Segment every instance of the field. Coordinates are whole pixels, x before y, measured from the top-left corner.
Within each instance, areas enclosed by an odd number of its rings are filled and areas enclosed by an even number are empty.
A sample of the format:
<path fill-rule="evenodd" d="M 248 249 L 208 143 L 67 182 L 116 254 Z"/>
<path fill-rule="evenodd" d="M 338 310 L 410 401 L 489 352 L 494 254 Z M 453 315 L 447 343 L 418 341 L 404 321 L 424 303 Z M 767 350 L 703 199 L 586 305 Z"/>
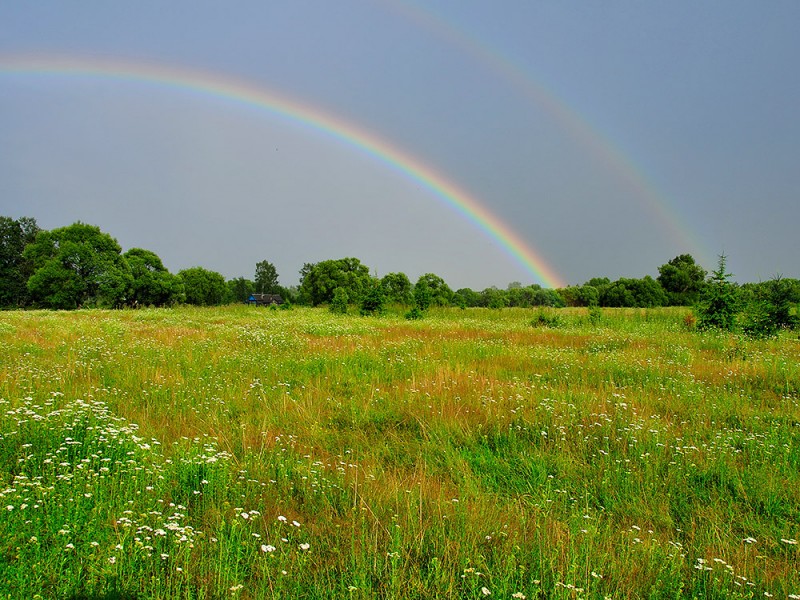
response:
<path fill-rule="evenodd" d="M 770 341 L 686 330 L 686 309 L 604 310 L 598 323 L 578 308 L 542 313 L 535 310 L 442 309 L 421 321 L 334 315 L 322 309 L 269 310 L 243 306 L 209 309 L 0 313 L 0 598 L 134 599 L 213 598 L 800 598 L 800 343 L 795 332 Z"/>

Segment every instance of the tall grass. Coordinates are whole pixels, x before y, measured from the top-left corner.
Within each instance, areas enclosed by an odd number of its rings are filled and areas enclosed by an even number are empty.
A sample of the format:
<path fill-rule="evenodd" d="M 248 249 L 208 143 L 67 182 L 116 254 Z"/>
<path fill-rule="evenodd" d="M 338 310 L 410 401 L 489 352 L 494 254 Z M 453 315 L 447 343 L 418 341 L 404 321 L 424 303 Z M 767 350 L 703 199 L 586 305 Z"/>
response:
<path fill-rule="evenodd" d="M 800 345 L 795 337 L 765 340 L 687 331 L 681 310 L 604 310 L 590 319 L 587 311 L 480 310 L 433 310 L 423 321 L 407 321 L 400 314 L 374 318 L 335 315 L 323 310 L 270 311 L 249 307 L 213 309 L 0 313 L 0 598 L 585 598 L 800 598 Z"/>

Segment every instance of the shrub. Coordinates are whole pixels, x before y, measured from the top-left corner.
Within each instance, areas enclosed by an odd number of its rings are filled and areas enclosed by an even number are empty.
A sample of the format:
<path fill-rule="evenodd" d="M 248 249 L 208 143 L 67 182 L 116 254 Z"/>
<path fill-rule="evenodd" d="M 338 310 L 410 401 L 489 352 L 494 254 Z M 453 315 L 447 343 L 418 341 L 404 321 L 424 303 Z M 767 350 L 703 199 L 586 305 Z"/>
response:
<path fill-rule="evenodd" d="M 531 326 L 537 327 L 560 328 L 563 324 L 563 319 L 558 315 L 549 313 L 543 310 L 540 310 L 535 318 L 531 322 Z"/>
<path fill-rule="evenodd" d="M 334 289 L 332 300 L 329 306 L 330 313 L 338 314 L 346 314 L 348 307 L 348 295 L 346 290 L 340 286 Z"/>

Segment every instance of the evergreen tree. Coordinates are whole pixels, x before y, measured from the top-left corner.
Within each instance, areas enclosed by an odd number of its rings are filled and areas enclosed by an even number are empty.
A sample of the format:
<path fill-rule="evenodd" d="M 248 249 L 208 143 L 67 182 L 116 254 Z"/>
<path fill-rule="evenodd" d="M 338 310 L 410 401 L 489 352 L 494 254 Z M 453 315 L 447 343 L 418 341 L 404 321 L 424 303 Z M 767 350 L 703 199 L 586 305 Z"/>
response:
<path fill-rule="evenodd" d="M 733 275 L 726 271 L 726 262 L 727 258 L 724 254 L 719 256 L 718 266 L 709 278 L 698 306 L 698 328 L 703 329 L 714 328 L 731 332 L 736 326 L 736 315 L 740 306 L 738 290 L 734 283 L 730 281 Z"/>

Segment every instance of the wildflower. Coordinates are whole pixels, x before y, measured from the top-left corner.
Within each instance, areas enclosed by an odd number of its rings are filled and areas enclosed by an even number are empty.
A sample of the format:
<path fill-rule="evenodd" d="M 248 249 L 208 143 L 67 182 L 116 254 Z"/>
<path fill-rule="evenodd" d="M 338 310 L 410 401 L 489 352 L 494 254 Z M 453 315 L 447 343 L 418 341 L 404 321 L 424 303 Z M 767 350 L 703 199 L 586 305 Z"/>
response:
<path fill-rule="evenodd" d="M 30 543 L 34 543 L 38 542 L 38 538 L 36 536 L 32 536 L 29 541 Z"/>
<path fill-rule="evenodd" d="M 745 543 L 752 544 L 757 542 L 757 539 L 756 539 L 752 537 L 748 537 L 743 540 Z"/>
<path fill-rule="evenodd" d="M 486 587 L 482 587 L 481 589 L 481 593 L 485 596 L 487 596 L 491 595 L 491 591 L 487 588 Z"/>
<path fill-rule="evenodd" d="M 9 511 L 13 511 L 15 507 L 12 505 L 7 505 L 6 508 Z"/>
<path fill-rule="evenodd" d="M 166 560 L 169 556 L 170 555 L 166 553 L 162 553 L 161 552 L 160 557 L 162 560 Z"/>
<path fill-rule="evenodd" d="M 798 543 L 799 542 L 795 539 L 783 539 L 782 537 L 781 542 L 782 542 L 789 545 L 797 545 Z"/>
<path fill-rule="evenodd" d="M 108 558 L 108 562 L 111 564 L 115 564 L 116 560 L 117 560 L 115 556 L 112 556 Z"/>
<path fill-rule="evenodd" d="M 74 549 L 74 544 L 70 543 L 67 543 L 65 547 L 66 549 L 70 549 L 70 550 Z"/>
<path fill-rule="evenodd" d="M 292 525 L 299 528 L 301 525 L 298 521 L 294 520 L 292 521 Z"/>
<path fill-rule="evenodd" d="M 525 600 L 526 598 L 526 596 L 521 592 L 514 592 L 516 593 L 512 594 L 512 598 L 516 599 L 517 600 Z"/>
<path fill-rule="evenodd" d="M 301 543 L 299 546 L 300 550 L 305 551 L 306 551 L 310 548 L 310 544 L 306 543 Z"/>
<path fill-rule="evenodd" d="M 266 545 L 261 545 L 261 551 L 265 553 L 271 553 L 275 551 L 277 549 L 273 546 L 268 544 Z"/>
<path fill-rule="evenodd" d="M 238 585 L 231 586 L 230 589 L 231 592 L 235 592 L 240 590 L 244 587 L 242 584 L 238 584 Z"/>
<path fill-rule="evenodd" d="M 249 519 L 249 514 L 246 512 L 242 512 L 240 516 L 244 519 L 246 520 Z"/>
<path fill-rule="evenodd" d="M 277 520 L 282 522 L 286 522 L 287 520 L 287 518 L 285 516 L 281 515 L 279 516 L 278 516 Z"/>

